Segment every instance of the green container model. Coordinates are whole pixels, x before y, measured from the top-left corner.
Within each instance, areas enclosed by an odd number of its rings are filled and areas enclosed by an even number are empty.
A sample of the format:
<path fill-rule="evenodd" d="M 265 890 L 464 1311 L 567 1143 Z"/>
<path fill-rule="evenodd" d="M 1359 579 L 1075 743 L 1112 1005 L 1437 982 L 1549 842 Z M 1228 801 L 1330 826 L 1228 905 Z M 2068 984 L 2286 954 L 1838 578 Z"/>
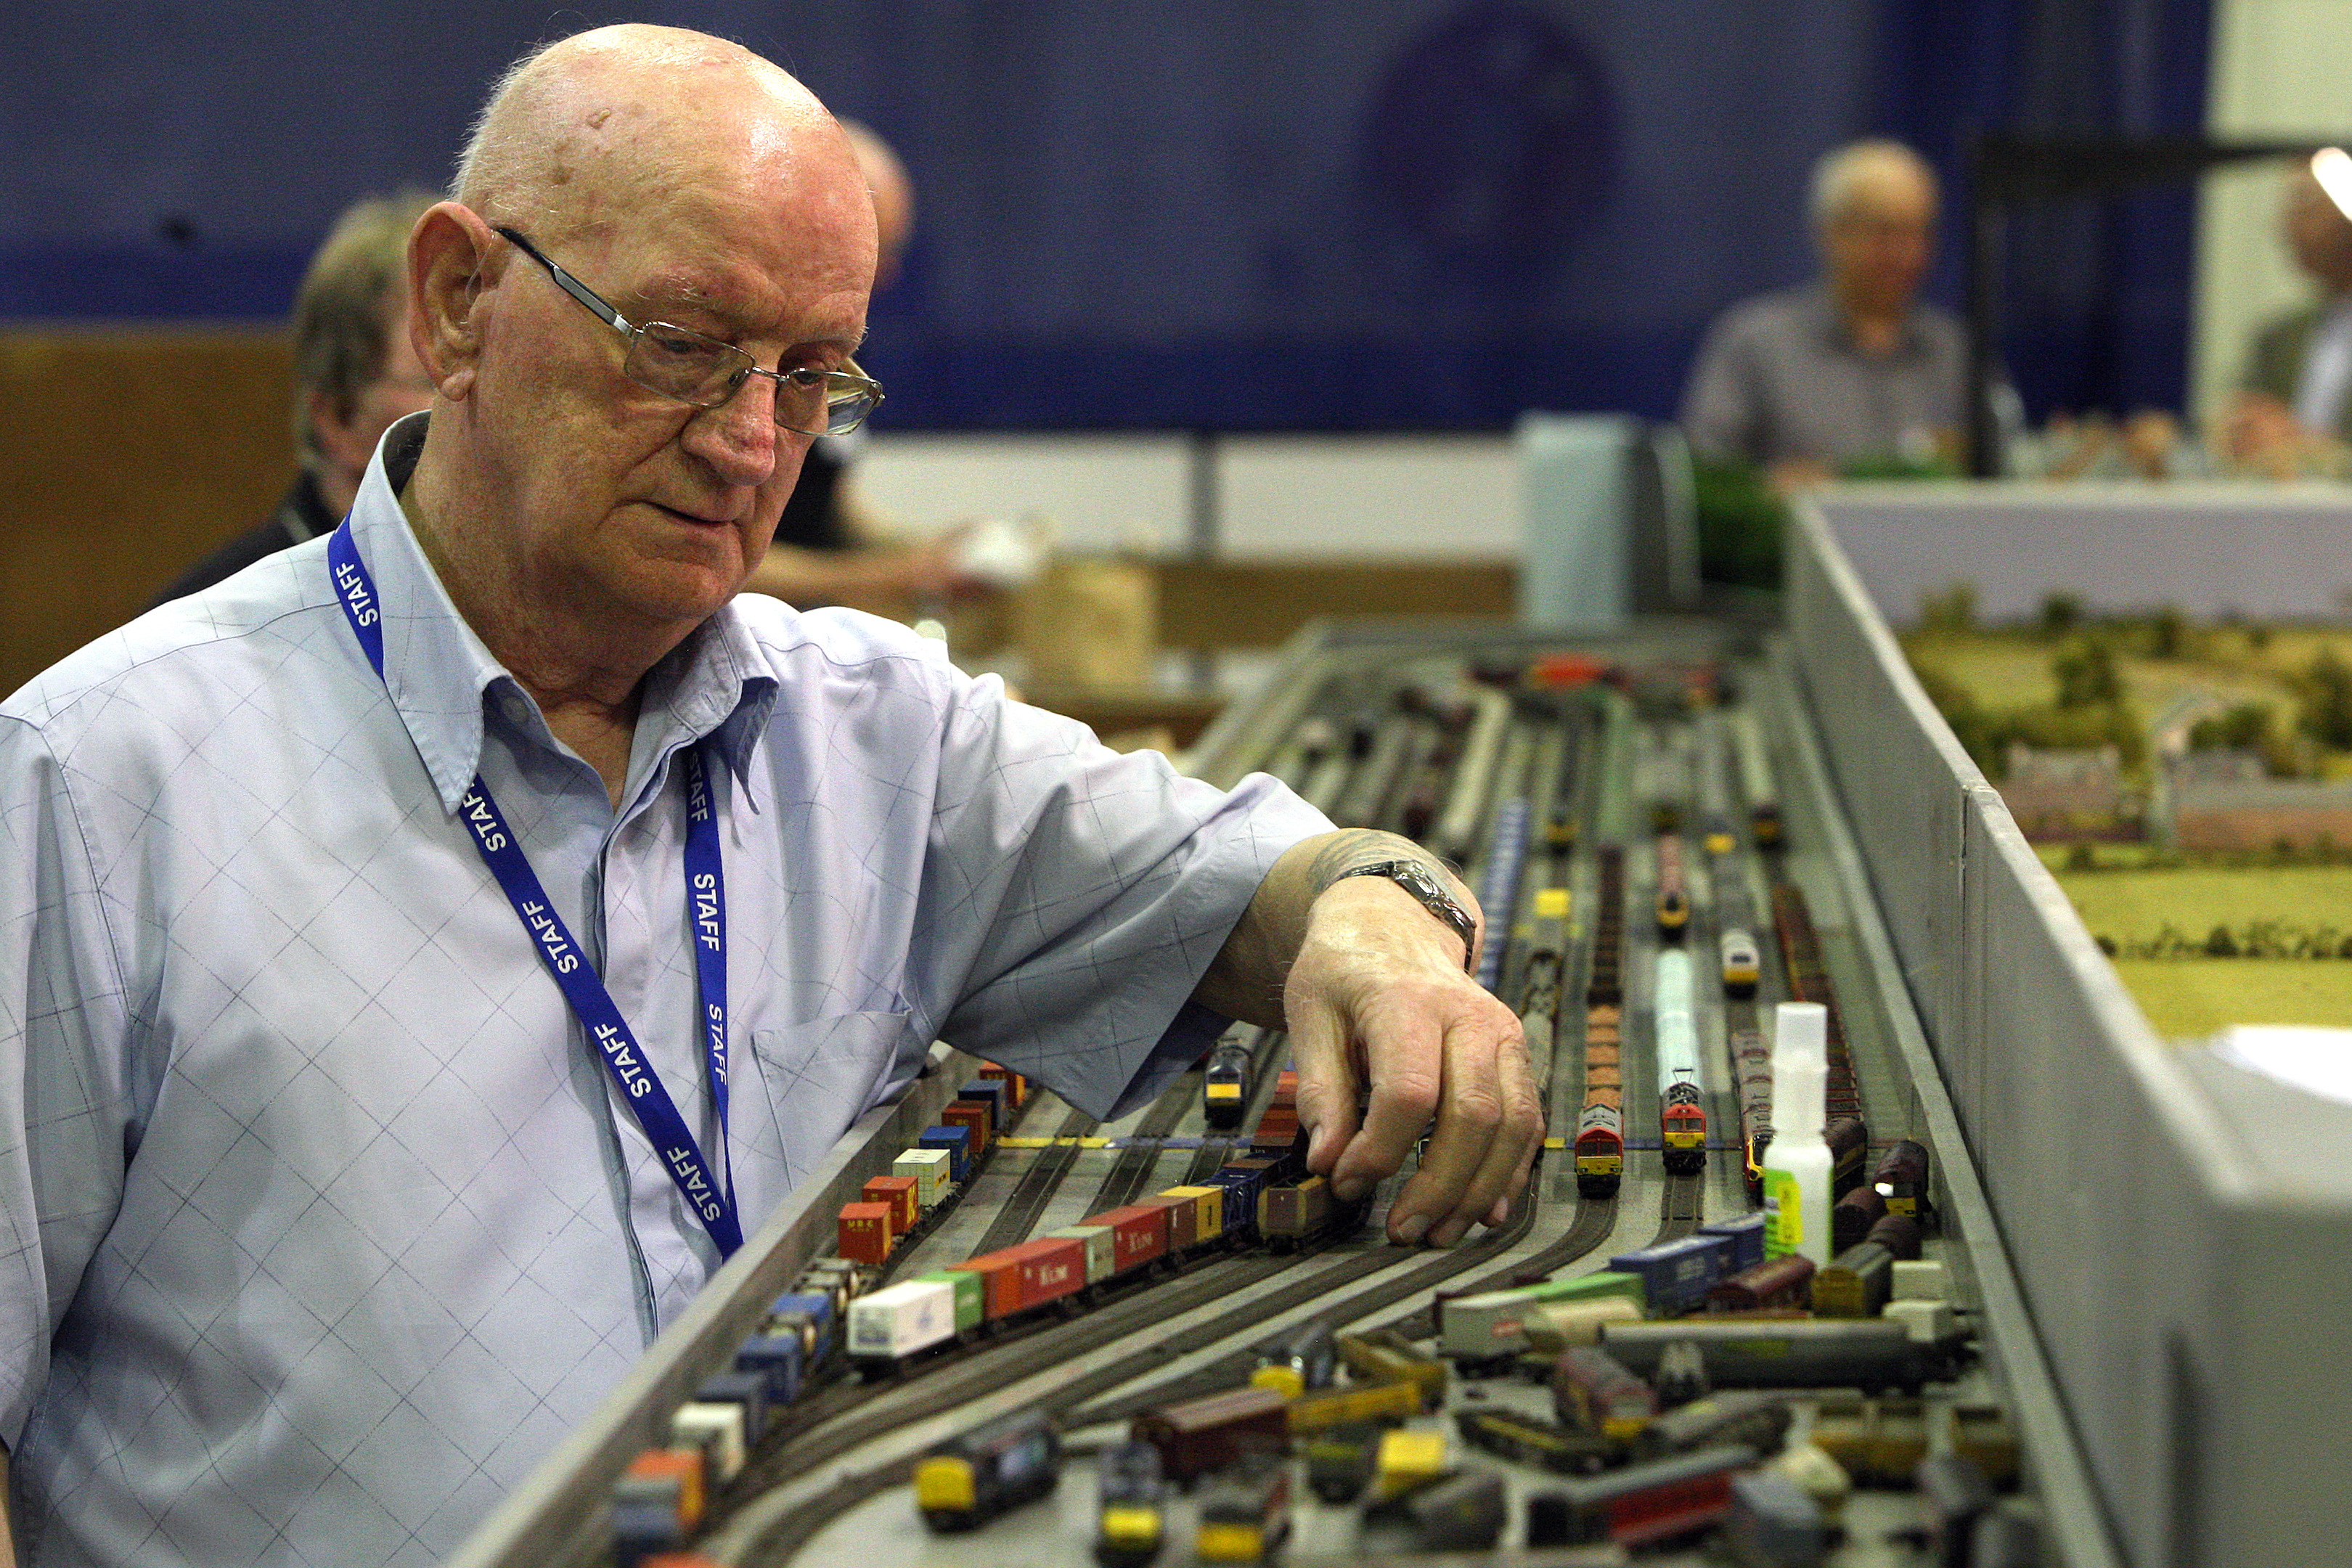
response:
<path fill-rule="evenodd" d="M 966 1270 L 943 1270 L 917 1277 L 923 1282 L 942 1282 L 952 1286 L 954 1323 L 958 1334 L 967 1331 L 980 1325 L 983 1316 L 985 1280 L 981 1274 Z"/>

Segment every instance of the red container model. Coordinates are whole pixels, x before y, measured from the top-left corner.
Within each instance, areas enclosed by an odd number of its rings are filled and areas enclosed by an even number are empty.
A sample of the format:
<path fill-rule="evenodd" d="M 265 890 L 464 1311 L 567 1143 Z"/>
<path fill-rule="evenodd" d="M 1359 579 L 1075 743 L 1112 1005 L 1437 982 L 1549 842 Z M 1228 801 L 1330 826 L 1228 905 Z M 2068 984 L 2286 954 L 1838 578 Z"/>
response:
<path fill-rule="evenodd" d="M 978 1075 L 981 1079 L 1002 1080 L 1007 1084 L 1010 1108 L 1016 1109 L 1024 1104 L 1028 1097 L 1025 1076 L 996 1063 L 983 1062 Z"/>
<path fill-rule="evenodd" d="M 838 1219 L 838 1248 L 840 1257 L 877 1267 L 887 1263 L 893 1241 L 892 1205 L 887 1203 L 860 1202 L 843 1205 Z"/>
<path fill-rule="evenodd" d="M 892 1226 L 894 1236 L 902 1237 L 915 1226 L 919 1217 L 920 1203 L 917 1181 L 914 1177 L 879 1176 L 868 1180 L 862 1188 L 862 1196 L 867 1203 L 888 1203 L 893 1209 Z"/>
<path fill-rule="evenodd" d="M 1168 1215 L 1168 1247 L 1171 1251 L 1181 1252 L 1196 1246 L 1199 1241 L 1199 1209 L 1196 1200 L 1189 1197 L 1174 1196 L 1163 1193 L 1139 1201 L 1133 1206 L 1160 1209 Z"/>
<path fill-rule="evenodd" d="M 1171 1219 L 1169 1209 L 1140 1202 L 1087 1218 L 1081 1224 L 1110 1227 L 1113 1234 L 1112 1273 L 1121 1274 L 1167 1255 Z"/>
<path fill-rule="evenodd" d="M 949 1267 L 981 1273 L 984 1279 L 986 1319 L 995 1321 L 1074 1293 L 1085 1286 L 1085 1241 L 1078 1237 L 1045 1237 Z"/>
<path fill-rule="evenodd" d="M 990 1109 L 984 1102 L 960 1100 L 949 1102 L 940 1112 L 941 1125 L 966 1127 L 971 1132 L 972 1158 L 977 1159 L 985 1152 L 992 1134 L 992 1116 Z"/>

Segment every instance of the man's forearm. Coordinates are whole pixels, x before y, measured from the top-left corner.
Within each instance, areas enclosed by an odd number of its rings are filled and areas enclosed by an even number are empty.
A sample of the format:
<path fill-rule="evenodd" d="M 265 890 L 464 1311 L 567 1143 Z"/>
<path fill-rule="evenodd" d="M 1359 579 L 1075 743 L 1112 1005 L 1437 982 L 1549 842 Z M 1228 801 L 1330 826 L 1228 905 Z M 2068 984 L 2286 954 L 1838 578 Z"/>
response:
<path fill-rule="evenodd" d="M 1308 912 L 1317 897 L 1351 868 L 1387 860 L 1410 859 L 1430 868 L 1468 909 L 1476 910 L 1469 891 L 1444 862 L 1408 838 L 1372 829 L 1343 829 L 1300 841 L 1278 858 L 1194 992 L 1193 998 L 1213 1010 L 1252 1023 L 1276 1028 L 1284 1024 L 1282 995 L 1286 973 L 1305 934 Z"/>

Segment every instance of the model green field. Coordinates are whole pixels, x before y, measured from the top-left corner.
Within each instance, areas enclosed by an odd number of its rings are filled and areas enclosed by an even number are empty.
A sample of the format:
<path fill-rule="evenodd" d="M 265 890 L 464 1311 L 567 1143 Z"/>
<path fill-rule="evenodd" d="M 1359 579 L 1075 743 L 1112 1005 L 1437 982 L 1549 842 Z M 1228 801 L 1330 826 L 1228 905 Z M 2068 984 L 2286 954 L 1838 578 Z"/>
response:
<path fill-rule="evenodd" d="M 1989 777 L 2002 778 L 2009 747 L 2118 746 L 2126 777 L 2144 789 L 2158 747 L 2226 745 L 2260 752 L 2271 773 L 2326 777 L 2352 770 L 2328 698 L 2327 667 L 2352 666 L 2352 629 L 2336 626 L 2194 625 L 2173 614 L 2092 622 L 2054 595 L 2034 626 L 1977 626 L 1965 586 L 1923 605 L 1922 623 L 1901 639 L 1924 684 Z M 2043 858 L 2159 1036 L 2200 1040 L 2234 1023 L 2352 1026 L 2352 867 L 2337 853 L 2205 860 L 2151 845 L 2042 845 Z"/>
<path fill-rule="evenodd" d="M 2264 927 L 2313 939 L 2326 931 L 2339 943 L 2352 934 L 2352 866 L 2231 868 L 2190 866 L 2063 870 L 2067 851 L 2053 847 L 2043 853 L 2089 931 L 2117 954 L 2115 966 L 2158 1034 L 2169 1038 L 2201 1039 L 2232 1024 L 2289 1024 L 2352 1026 L 2352 963 L 2336 958 L 2194 957 L 2142 958 L 2130 955 L 2162 942 L 2168 931 L 2200 942 L 2218 926 L 2232 933 L 2232 942 Z M 2126 857 L 2108 847 L 2103 853 L 2110 863 Z"/>

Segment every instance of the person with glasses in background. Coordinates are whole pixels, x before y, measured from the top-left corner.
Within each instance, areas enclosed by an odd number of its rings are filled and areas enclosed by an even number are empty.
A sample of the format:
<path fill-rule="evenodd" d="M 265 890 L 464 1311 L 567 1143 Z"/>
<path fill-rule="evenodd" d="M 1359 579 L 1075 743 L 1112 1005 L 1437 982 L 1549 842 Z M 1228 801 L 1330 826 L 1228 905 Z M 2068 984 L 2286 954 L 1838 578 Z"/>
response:
<path fill-rule="evenodd" d="M 1001 590 L 961 564 L 961 529 L 920 541 L 909 540 L 871 503 L 855 479 L 853 468 L 866 435 L 864 427 L 850 434 L 823 437 L 809 445 L 796 485 L 785 504 L 767 554 L 748 580 L 747 589 L 772 595 L 802 608 L 837 603 L 903 617 L 949 603 L 987 597 Z M 877 293 L 895 280 L 912 232 L 915 207 L 912 183 L 894 150 L 868 127 L 846 119 L 840 122 L 875 203 L 877 235 Z"/>
<path fill-rule="evenodd" d="M 811 441 L 856 427 L 883 395 L 856 363 L 876 259 L 875 207 L 842 131 L 802 86 L 758 56 L 701 34 L 631 25 L 589 31 L 528 56 L 496 88 L 446 200 L 419 216 L 407 248 L 410 337 L 434 396 L 381 439 L 343 522 L 70 655 L 0 707 L 0 1420 L 21 1547 L 36 1563 L 386 1563 L 446 1560 L 489 1508 L 583 1420 L 862 1113 L 909 1086 L 940 1037 L 1032 1075 L 1093 1116 L 1121 1116 L 1157 1094 L 1234 1018 L 1288 1028 L 1313 1166 L 1353 1199 L 1423 1152 L 1383 1211 L 1391 1239 L 1444 1246 L 1506 1216 L 1538 1149 L 1544 1123 L 1517 1020 L 1467 973 L 1481 938 L 1475 900 L 1441 863 L 1391 835 L 1341 831 L 1264 774 L 1223 792 L 1016 701 L 894 623 L 745 594 Z"/>
<path fill-rule="evenodd" d="M 274 512 L 258 525 L 224 543 L 184 573 L 151 602 L 157 605 L 207 588 L 271 553 L 329 533 L 348 511 L 382 434 L 398 418 L 428 406 L 432 390 L 409 340 L 404 249 L 416 219 L 439 198 L 427 193 L 406 192 L 361 200 L 342 212 L 311 261 L 298 292 L 293 315 L 293 428 L 301 469 Z"/>

